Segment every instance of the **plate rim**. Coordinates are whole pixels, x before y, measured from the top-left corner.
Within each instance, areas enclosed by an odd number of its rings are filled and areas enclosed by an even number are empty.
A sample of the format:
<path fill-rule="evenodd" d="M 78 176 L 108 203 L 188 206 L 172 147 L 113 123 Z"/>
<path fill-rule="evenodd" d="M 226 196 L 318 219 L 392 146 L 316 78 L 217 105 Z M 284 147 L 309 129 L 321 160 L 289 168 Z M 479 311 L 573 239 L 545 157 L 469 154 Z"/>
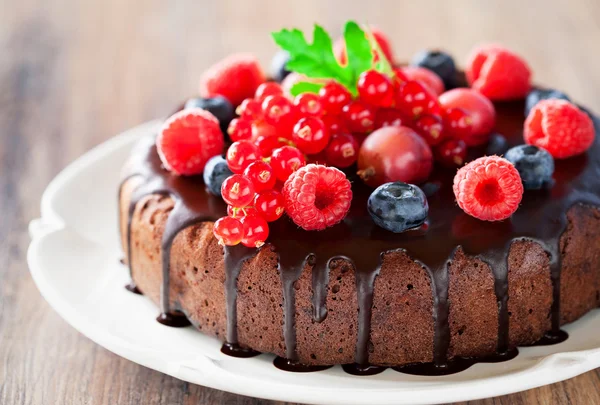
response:
<path fill-rule="evenodd" d="M 53 309 L 69 324 L 85 336 L 113 353 L 136 363 L 182 380 L 237 394 L 273 400 L 320 404 L 361 404 L 367 401 L 373 404 L 397 404 L 402 403 L 431 404 L 480 399 L 518 392 L 562 381 L 600 367 L 600 347 L 579 351 L 561 352 L 541 357 L 534 365 L 513 373 L 476 380 L 446 383 L 434 384 L 426 388 L 416 390 L 381 388 L 368 389 L 362 388 L 332 388 L 267 381 L 231 373 L 219 367 L 207 356 L 201 355 L 190 361 L 168 361 L 152 351 L 136 349 L 127 342 L 109 333 L 85 318 L 53 289 L 47 279 L 47 271 L 39 260 L 39 246 L 48 238 L 66 229 L 67 220 L 53 210 L 52 201 L 62 187 L 75 178 L 81 169 L 92 166 L 121 148 L 131 147 L 140 135 L 158 127 L 163 120 L 153 120 L 132 128 L 98 145 L 78 158 L 61 171 L 48 185 L 41 198 L 41 217 L 31 221 L 29 228 L 31 242 L 27 251 L 27 260 L 32 277 L 40 293 Z M 202 372 L 196 367 L 200 364 L 209 371 Z M 536 378 L 522 378 L 533 373 Z M 374 376 L 353 378 L 378 378 Z"/>

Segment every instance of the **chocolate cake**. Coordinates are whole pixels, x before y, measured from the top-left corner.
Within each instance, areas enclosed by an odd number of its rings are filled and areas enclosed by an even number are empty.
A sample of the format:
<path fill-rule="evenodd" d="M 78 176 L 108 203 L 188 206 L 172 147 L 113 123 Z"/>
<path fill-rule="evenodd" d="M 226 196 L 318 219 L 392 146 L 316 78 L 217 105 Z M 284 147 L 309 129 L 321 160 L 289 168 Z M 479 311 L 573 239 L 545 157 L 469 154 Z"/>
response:
<path fill-rule="evenodd" d="M 598 123 L 559 91 L 532 89 L 528 64 L 518 55 L 496 44 L 476 48 L 463 73 L 457 71 L 453 59 L 441 50 L 419 53 L 410 68 L 394 66 L 391 48 L 383 32 L 347 22 L 342 40 L 336 43 L 317 25 L 310 45 L 299 30 L 283 30 L 272 35 L 286 53 L 276 59 L 279 79 L 294 71 L 281 85 L 266 81 L 257 59 L 247 54 L 232 55 L 207 70 L 201 78 L 200 94 L 167 120 L 160 131 L 141 138 L 126 165 L 119 193 L 119 222 L 122 245 L 131 276 L 130 291 L 143 294 L 160 306 L 158 321 L 168 326 L 192 326 L 224 342 L 222 352 L 239 357 L 275 353 L 275 366 L 292 371 L 312 371 L 339 364 L 351 374 L 370 375 L 391 367 L 400 372 L 419 374 L 446 374 L 462 370 L 477 362 L 507 361 L 518 354 L 517 346 L 559 343 L 568 337 L 561 327 L 600 305 L 600 144 Z"/>
<path fill-rule="evenodd" d="M 510 352 L 514 347 L 565 338 L 559 326 L 575 320 L 600 304 L 600 146 L 597 138 L 588 153 L 557 162 L 554 188 L 525 193 L 521 206 L 510 221 L 485 222 L 469 217 L 457 207 L 451 190 L 452 179 L 447 171 L 436 170 L 428 182 L 434 191 L 429 197 L 429 227 L 394 235 L 375 226 L 365 209 L 370 190 L 357 179 L 353 179 L 354 196 L 350 212 L 342 223 L 321 232 L 305 232 L 285 217 L 273 224 L 269 242 L 259 250 L 239 246 L 221 247 L 212 233 L 213 221 L 226 214 L 223 200 L 206 192 L 200 177 L 182 177 L 171 174 L 162 167 L 154 141 L 155 134 L 150 134 L 136 146 L 126 167 L 119 198 L 121 235 L 134 287 L 161 307 L 159 321 L 171 325 L 184 325 L 186 317 L 200 331 L 223 340 L 233 354 L 274 353 L 292 364 L 313 365 L 356 364 L 364 371 L 369 365 L 400 366 L 428 363 L 442 369 L 462 358 L 484 358 Z M 521 144 L 524 103 L 518 101 L 495 104 L 498 115 L 496 129 L 506 135 L 510 144 Z"/>

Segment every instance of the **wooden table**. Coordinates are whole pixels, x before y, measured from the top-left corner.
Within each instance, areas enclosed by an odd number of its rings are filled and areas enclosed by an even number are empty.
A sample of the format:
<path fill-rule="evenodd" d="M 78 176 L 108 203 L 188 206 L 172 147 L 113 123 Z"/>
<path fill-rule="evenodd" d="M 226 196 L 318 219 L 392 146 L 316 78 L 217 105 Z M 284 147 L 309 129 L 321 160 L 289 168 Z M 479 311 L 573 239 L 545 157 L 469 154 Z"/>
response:
<path fill-rule="evenodd" d="M 308 29 L 315 20 L 336 31 L 349 17 L 376 24 L 392 37 L 398 57 L 407 58 L 422 47 L 443 47 L 463 62 L 469 49 L 479 41 L 499 41 L 526 55 L 535 73 L 535 81 L 568 91 L 573 98 L 600 112 L 600 56 L 598 52 L 600 3 L 595 0 L 572 2 L 558 0 L 438 1 L 388 1 L 306 0 L 301 2 L 271 1 L 128 0 L 79 1 L 0 0 L 0 263 L 0 404 L 271 404 L 189 384 L 129 362 L 101 348 L 71 328 L 41 298 L 28 273 L 25 259 L 29 238 L 26 231 L 28 222 L 39 215 L 39 199 L 47 183 L 68 163 L 93 146 L 134 125 L 165 114 L 184 98 L 196 92 L 199 75 L 208 65 L 232 51 L 254 51 L 266 64 L 276 49 L 267 33 L 288 25 Z M 600 370 L 595 370 L 572 380 L 518 394 L 470 404 L 600 404 Z"/>

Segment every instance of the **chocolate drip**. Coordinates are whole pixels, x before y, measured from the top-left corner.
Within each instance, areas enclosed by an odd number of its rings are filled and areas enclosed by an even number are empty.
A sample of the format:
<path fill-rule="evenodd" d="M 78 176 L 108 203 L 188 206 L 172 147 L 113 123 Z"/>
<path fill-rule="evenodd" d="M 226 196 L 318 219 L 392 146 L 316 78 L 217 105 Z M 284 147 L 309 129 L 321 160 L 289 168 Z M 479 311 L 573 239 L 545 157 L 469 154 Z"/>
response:
<path fill-rule="evenodd" d="M 125 286 L 126 289 L 132 293 L 142 295 L 142 293 L 138 288 L 132 280 L 130 283 Z"/>
<path fill-rule="evenodd" d="M 250 249 L 240 244 L 235 246 L 225 246 L 224 249 L 225 285 L 227 316 L 227 329 L 226 333 L 227 343 L 237 346 L 238 340 L 237 317 L 237 292 L 238 294 L 237 284 L 239 275 L 244 262 L 256 255 L 257 249 Z"/>
<path fill-rule="evenodd" d="M 451 338 L 448 320 L 450 305 L 448 298 L 449 267 L 455 251 L 460 245 L 466 254 L 476 257 L 489 264 L 494 277 L 495 292 L 498 303 L 498 358 L 506 359 L 511 354 L 509 336 L 508 256 L 512 242 L 526 238 L 540 244 L 549 255 L 553 292 L 551 336 L 560 336 L 560 299 L 561 263 L 560 239 L 567 225 L 566 213 L 575 204 L 600 205 L 600 137 L 596 137 L 595 143 L 587 153 L 569 159 L 556 161 L 555 184 L 551 189 L 525 192 L 521 206 L 509 220 L 493 223 L 480 221 L 468 216 L 456 206 L 452 189 L 453 171 L 436 169 L 429 180 L 440 187 L 428 194 L 429 210 L 428 227 L 399 234 L 390 233 L 376 226 L 366 210 L 366 201 L 372 191 L 357 178 L 350 176 L 353 183 L 353 198 L 351 210 L 343 222 L 322 232 L 307 232 L 300 229 L 286 217 L 270 224 L 270 244 L 279 257 L 279 267 L 284 299 L 284 336 L 287 358 L 274 361 L 278 367 L 297 370 L 295 285 L 307 263 L 312 266 L 313 317 L 316 322 L 326 321 L 327 310 L 326 306 L 330 267 L 334 258 L 342 258 L 354 266 L 358 304 L 358 329 L 354 365 L 346 366 L 348 370 L 374 371 L 368 365 L 373 295 L 376 280 L 382 265 L 381 253 L 402 250 L 423 267 L 430 277 L 433 298 L 432 321 L 434 326 L 433 361 L 428 367 L 433 367 L 436 373 L 449 373 L 458 362 L 447 358 Z M 136 176 L 143 178 L 141 184 L 132 194 L 126 235 L 129 266 L 132 270 L 131 225 L 136 206 L 147 194 L 170 196 L 176 202 L 168 218 L 162 242 L 163 281 L 161 299 L 162 320 L 174 315 L 170 304 L 177 304 L 177 297 L 170 297 L 169 265 L 171 245 L 180 231 L 191 225 L 206 221 L 213 221 L 226 214 L 226 207 L 222 200 L 207 193 L 200 177 L 184 177 L 172 175 L 162 167 L 154 143 L 154 137 L 149 137 L 142 142 L 133 156 L 126 179 Z M 239 247 L 225 249 L 225 260 L 227 307 L 227 340 L 233 348 L 237 342 L 237 280 L 243 261 L 256 254 L 256 250 Z M 523 101 L 496 104 L 498 120 L 496 130 L 505 136 L 510 146 L 522 143 Z M 486 151 L 473 149 L 471 154 L 482 155 Z"/>
<path fill-rule="evenodd" d="M 327 366 L 307 365 L 301 364 L 295 361 L 277 356 L 273 362 L 274 366 L 281 370 L 291 372 L 297 372 L 301 373 L 321 371 L 326 370 L 333 366 Z"/>
<path fill-rule="evenodd" d="M 161 312 L 156 319 L 161 324 L 171 327 L 176 327 L 176 328 L 189 326 L 191 324 L 187 317 L 182 313 L 178 311 L 174 311 L 170 312 Z"/>
<path fill-rule="evenodd" d="M 230 343 L 224 343 L 221 348 L 221 352 L 225 354 L 233 357 L 244 358 L 249 358 L 257 356 L 261 354 L 261 353 L 251 349 L 242 347 L 236 344 Z"/>

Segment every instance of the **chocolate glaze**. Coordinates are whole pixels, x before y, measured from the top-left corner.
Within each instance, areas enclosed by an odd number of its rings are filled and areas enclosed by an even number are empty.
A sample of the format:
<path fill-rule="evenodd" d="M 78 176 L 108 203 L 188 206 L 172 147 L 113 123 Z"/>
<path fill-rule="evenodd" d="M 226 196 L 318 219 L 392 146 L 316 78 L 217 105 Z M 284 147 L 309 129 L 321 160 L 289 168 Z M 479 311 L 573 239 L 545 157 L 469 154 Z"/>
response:
<path fill-rule="evenodd" d="M 142 295 L 142 292 L 141 292 L 133 281 L 132 281 L 126 285 L 125 288 L 129 291 L 136 294 Z"/>
<path fill-rule="evenodd" d="M 261 354 L 261 353 L 251 349 L 242 347 L 237 344 L 229 343 L 225 343 L 222 345 L 221 352 L 233 357 L 244 358 L 249 358 L 257 356 Z"/>
<path fill-rule="evenodd" d="M 311 372 L 322 371 L 330 368 L 334 366 L 328 366 L 306 365 L 296 362 L 293 360 L 288 359 L 277 356 L 273 362 L 274 366 L 281 370 L 291 372 L 302 372 L 300 373 Z"/>
<path fill-rule="evenodd" d="M 343 222 L 322 232 L 305 232 L 285 217 L 271 224 L 269 244 L 265 246 L 274 250 L 279 256 L 278 268 L 283 286 L 284 308 L 284 336 L 287 359 L 276 359 L 275 366 L 298 371 L 296 345 L 294 284 L 307 266 L 312 268 L 313 314 L 315 322 L 321 322 L 327 317 L 326 298 L 330 269 L 340 257 L 352 264 L 355 274 L 359 316 L 355 364 L 344 367 L 348 372 L 367 373 L 375 371 L 369 364 L 369 352 L 373 290 L 385 256 L 389 252 L 403 250 L 426 270 L 430 277 L 432 289 L 434 334 L 433 363 L 402 368 L 398 371 L 437 374 L 467 368 L 476 360 L 470 359 L 448 360 L 449 332 L 448 269 L 457 247 L 489 264 L 494 276 L 496 297 L 498 302 L 498 323 L 497 360 L 508 359 L 516 351 L 509 351 L 508 278 L 508 252 L 513 241 L 526 238 L 539 243 L 549 255 L 553 287 L 552 330 L 542 343 L 558 340 L 565 333 L 560 330 L 560 261 L 559 240 L 567 224 L 566 211 L 576 203 L 600 206 L 600 147 L 598 138 L 586 154 L 556 162 L 555 183 L 551 189 L 525 192 L 521 206 L 510 219 L 499 222 L 484 222 L 468 216 L 455 203 L 452 188 L 454 170 L 436 169 L 428 182 L 437 186 L 428 194 L 429 208 L 428 226 L 396 235 L 376 226 L 366 210 L 366 202 L 372 190 L 351 174 L 354 195 L 350 212 Z M 127 235 L 129 267 L 135 266 L 131 257 L 131 222 L 137 203 L 145 196 L 151 194 L 169 195 L 176 203 L 168 218 L 162 241 L 163 281 L 161 299 L 161 320 L 173 315 L 169 293 L 170 246 L 180 230 L 199 222 L 213 221 L 226 214 L 226 207 L 222 200 L 207 193 L 200 177 L 181 177 L 172 175 L 162 167 L 154 145 L 154 137 L 150 136 L 141 142 L 134 154 L 125 179 L 135 176 L 142 177 L 142 183 L 133 193 L 129 213 Z M 227 341 L 232 348 L 237 346 L 237 279 L 244 261 L 256 254 L 256 250 L 237 246 L 225 249 L 227 313 Z M 496 129 L 505 136 L 510 146 L 522 143 L 523 112 L 524 102 L 496 103 L 498 119 Z M 486 153 L 484 148 L 469 151 L 474 157 Z"/>

